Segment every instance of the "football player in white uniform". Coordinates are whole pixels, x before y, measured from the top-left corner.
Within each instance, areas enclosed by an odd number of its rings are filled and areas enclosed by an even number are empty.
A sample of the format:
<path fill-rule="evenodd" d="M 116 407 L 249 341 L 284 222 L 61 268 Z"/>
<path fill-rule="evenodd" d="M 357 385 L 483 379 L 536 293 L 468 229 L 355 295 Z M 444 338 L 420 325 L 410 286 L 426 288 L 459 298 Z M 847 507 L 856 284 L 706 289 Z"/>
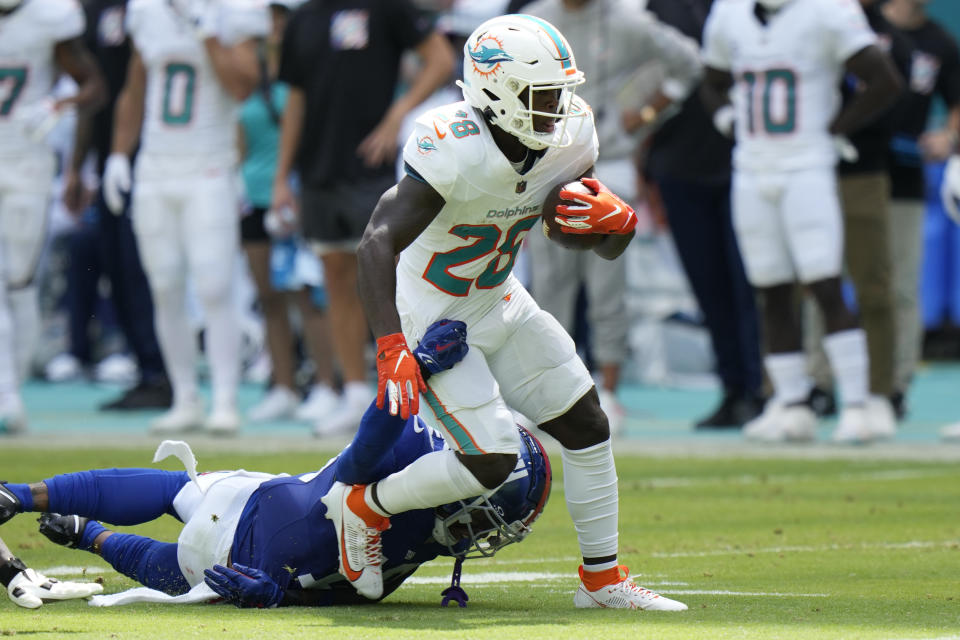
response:
<path fill-rule="evenodd" d="M 539 229 L 542 204 L 551 187 L 580 178 L 591 187 L 574 212 L 560 205 L 556 216 L 576 232 L 605 234 L 595 252 L 611 260 L 622 253 L 632 238 L 637 216 L 630 207 L 591 177 L 598 151 L 592 112 L 573 92 L 584 79 L 566 39 L 548 22 L 526 15 L 507 15 L 488 20 L 473 32 L 465 45 L 464 100 L 424 113 L 404 148 L 405 176 L 380 199 L 358 249 L 360 295 L 376 338 L 380 403 L 387 388 L 392 413 L 417 413 L 421 391 L 452 449 L 423 457 L 402 470 L 370 485 L 335 485 L 324 499 L 341 543 L 341 572 L 369 599 L 383 592 L 378 538 L 393 514 L 444 504 L 496 488 L 515 471 L 517 457 L 511 408 L 521 412 L 561 442 L 567 504 L 576 528 L 583 558 L 581 585 L 574 598 L 575 606 L 681 610 L 687 606 L 638 587 L 618 563 L 618 490 L 607 419 L 600 407 L 597 391 L 568 334 L 554 318 L 540 309 L 511 272 L 520 243 L 528 230 Z M 415 344 L 429 324 L 442 317 L 466 321 L 470 351 L 458 366 L 423 381 L 406 345 Z"/>
<path fill-rule="evenodd" d="M 851 147 L 842 136 L 857 129 L 894 100 L 901 84 L 890 60 L 880 51 L 857 0 L 720 0 L 714 4 L 705 29 L 704 58 L 707 69 L 704 96 L 721 129 L 735 121 L 733 200 L 734 223 L 750 282 L 764 298 L 764 329 L 769 350 L 764 362 L 776 394 L 762 415 L 743 427 L 746 437 L 769 441 L 808 440 L 815 436 L 816 417 L 805 401 L 810 391 L 794 299 L 798 282 L 811 293 L 825 316 L 824 346 L 844 403 L 833 439 L 840 442 L 861 442 L 894 435 L 893 415 L 885 398 L 868 398 L 866 341 L 858 321 L 843 300 L 841 284 L 843 229 L 835 175 L 836 156 Z M 838 113 L 840 81 L 846 71 L 859 79 L 859 95 Z M 727 105 L 731 86 L 733 106 Z"/>
<path fill-rule="evenodd" d="M 127 9 L 127 27 L 133 46 L 126 84 L 117 102 L 112 151 L 104 171 L 104 197 L 113 211 L 122 211 L 124 192 L 131 188 L 130 158 L 139 140 L 132 204 L 133 225 L 146 274 L 153 292 L 157 333 L 173 389 L 173 407 L 151 425 L 156 432 L 175 432 L 202 426 L 211 433 L 233 433 L 240 422 L 235 399 L 239 375 L 240 332 L 232 301 L 236 257 L 239 250 L 237 203 L 233 179 L 236 157 L 237 104 L 255 89 L 260 74 L 255 41 L 266 34 L 270 19 L 265 5 L 244 0 L 131 0 Z M 197 394 L 196 341 L 189 322 L 185 296 L 188 273 L 202 306 L 206 323 L 206 343 L 212 381 L 212 411 L 204 422 L 204 407 Z"/>
<path fill-rule="evenodd" d="M 96 109 L 105 97 L 103 81 L 94 59 L 82 43 L 85 21 L 81 6 L 74 0 L 50 0 L 44 1 L 0 0 L 0 163 L 4 168 L 0 176 L 0 376 L 0 434 L 25 429 L 26 420 L 16 381 L 27 375 L 38 335 L 40 323 L 36 289 L 33 279 L 45 236 L 48 203 L 55 166 L 54 152 L 44 144 L 44 137 L 67 108 Z M 65 99 L 55 100 L 49 95 L 61 70 L 67 73 L 79 84 L 77 94 Z"/>

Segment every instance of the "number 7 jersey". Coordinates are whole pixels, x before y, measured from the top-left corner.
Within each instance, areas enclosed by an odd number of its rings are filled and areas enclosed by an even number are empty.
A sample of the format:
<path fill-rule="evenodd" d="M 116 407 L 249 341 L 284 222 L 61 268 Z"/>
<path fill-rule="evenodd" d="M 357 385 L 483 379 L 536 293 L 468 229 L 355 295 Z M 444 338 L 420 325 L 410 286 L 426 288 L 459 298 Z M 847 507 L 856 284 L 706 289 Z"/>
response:
<path fill-rule="evenodd" d="M 196 36 L 188 18 L 179 14 L 168 0 L 132 0 L 128 3 L 126 28 L 146 68 L 147 78 L 141 146 L 141 154 L 211 160 L 219 166 L 233 165 L 236 150 L 237 102 L 221 85 L 203 44 Z M 250 0 L 220 0 L 216 35 L 223 44 L 230 46 L 248 38 L 263 37 L 268 30 L 269 16 L 263 2 L 258 6 Z M 182 170 L 190 172 L 193 163 L 186 163 Z"/>
<path fill-rule="evenodd" d="M 564 134 L 568 147 L 548 148 L 526 173 L 521 175 L 500 151 L 481 115 L 463 101 L 426 112 L 419 117 L 402 153 L 410 178 L 426 182 L 444 198 L 446 204 L 418 238 L 401 253 L 398 269 L 398 296 L 421 318 L 431 321 L 445 317 L 468 321 L 487 312 L 503 295 L 523 239 L 528 231 L 540 232 L 541 207 L 546 194 L 558 183 L 574 180 L 591 168 L 597 158 L 598 148 L 592 113 L 584 100 L 574 96 L 570 112 L 584 114 L 570 119 Z"/>
<path fill-rule="evenodd" d="M 732 98 L 736 114 L 736 145 L 733 159 L 735 168 L 742 170 L 791 170 L 836 165 L 836 155 L 829 127 L 840 105 L 839 89 L 846 60 L 876 41 L 857 0 L 793 0 L 768 17 L 765 25 L 756 14 L 754 0 L 718 0 L 714 4 L 705 27 L 703 60 L 706 66 L 732 73 L 735 82 Z"/>

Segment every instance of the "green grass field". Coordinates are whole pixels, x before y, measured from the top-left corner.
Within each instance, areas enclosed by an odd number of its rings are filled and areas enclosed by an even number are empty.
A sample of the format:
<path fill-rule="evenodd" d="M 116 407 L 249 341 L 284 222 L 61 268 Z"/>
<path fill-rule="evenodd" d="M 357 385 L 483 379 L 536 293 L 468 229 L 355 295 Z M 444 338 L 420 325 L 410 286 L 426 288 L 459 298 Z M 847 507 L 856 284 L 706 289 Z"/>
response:
<path fill-rule="evenodd" d="M 292 638 L 296 637 L 452 639 L 616 638 L 697 639 L 749 638 L 805 640 L 819 638 L 960 638 L 960 468 L 956 463 L 858 459 L 844 460 L 655 458 L 618 455 L 621 509 L 621 557 L 643 585 L 687 603 L 691 610 L 679 614 L 573 609 L 578 559 L 575 537 L 564 506 L 559 455 L 553 457 L 557 482 L 550 503 L 528 540 L 505 550 L 494 559 L 467 562 L 463 583 L 471 599 L 468 609 L 439 608 L 440 591 L 446 586 L 452 562 L 442 561 L 426 566 L 384 602 L 373 606 L 320 609 L 239 610 L 225 605 L 136 605 L 96 610 L 81 602 L 53 603 L 33 612 L 0 600 L 0 635 L 79 639 L 220 637 L 225 638 Z M 82 568 L 89 570 L 86 579 L 102 576 L 107 593 L 134 586 L 95 556 L 54 546 L 36 532 L 35 517 L 22 514 L 0 528 L 0 535 L 27 563 L 52 575 L 79 579 Z M 43 450 L 4 446 L 0 460 L 0 476 L 9 481 L 31 481 L 62 471 L 109 466 L 144 466 L 152 450 Z M 324 457 L 313 453 L 257 455 L 245 453 L 213 454 L 200 453 L 201 469 L 243 468 L 277 472 L 314 469 Z M 168 517 L 135 530 L 165 540 L 175 540 L 179 523 Z"/>

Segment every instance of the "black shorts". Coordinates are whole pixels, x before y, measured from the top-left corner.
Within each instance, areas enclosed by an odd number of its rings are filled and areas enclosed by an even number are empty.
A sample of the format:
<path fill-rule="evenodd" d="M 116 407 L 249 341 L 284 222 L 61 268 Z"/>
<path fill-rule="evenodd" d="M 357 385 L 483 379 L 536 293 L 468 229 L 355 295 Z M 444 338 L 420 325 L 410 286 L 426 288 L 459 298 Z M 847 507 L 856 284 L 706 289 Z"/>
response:
<path fill-rule="evenodd" d="M 242 243 L 255 242 L 269 242 L 271 239 L 265 228 L 264 223 L 265 215 L 268 209 L 265 207 L 254 207 L 248 214 L 241 217 L 240 224 L 240 233 Z"/>
<path fill-rule="evenodd" d="M 313 187 L 304 185 L 301 196 L 301 224 L 304 237 L 310 242 L 336 244 L 358 243 L 381 195 L 395 184 L 396 180 L 392 175 L 343 182 L 327 187 Z"/>

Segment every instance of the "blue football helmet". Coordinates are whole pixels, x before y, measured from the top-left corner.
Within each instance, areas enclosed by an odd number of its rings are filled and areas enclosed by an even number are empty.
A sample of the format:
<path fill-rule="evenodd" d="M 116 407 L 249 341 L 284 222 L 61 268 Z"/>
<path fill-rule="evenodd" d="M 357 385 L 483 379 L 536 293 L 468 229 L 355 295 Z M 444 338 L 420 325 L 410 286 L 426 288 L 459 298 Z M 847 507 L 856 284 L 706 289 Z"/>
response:
<path fill-rule="evenodd" d="M 474 497 L 438 507 L 434 539 L 447 547 L 451 556 L 461 559 L 492 556 L 503 547 L 522 540 L 530 533 L 532 524 L 542 512 L 549 497 L 552 484 L 552 474 L 549 459 L 541 443 L 524 427 L 517 425 L 521 444 L 517 465 L 502 485 L 492 495 Z"/>

